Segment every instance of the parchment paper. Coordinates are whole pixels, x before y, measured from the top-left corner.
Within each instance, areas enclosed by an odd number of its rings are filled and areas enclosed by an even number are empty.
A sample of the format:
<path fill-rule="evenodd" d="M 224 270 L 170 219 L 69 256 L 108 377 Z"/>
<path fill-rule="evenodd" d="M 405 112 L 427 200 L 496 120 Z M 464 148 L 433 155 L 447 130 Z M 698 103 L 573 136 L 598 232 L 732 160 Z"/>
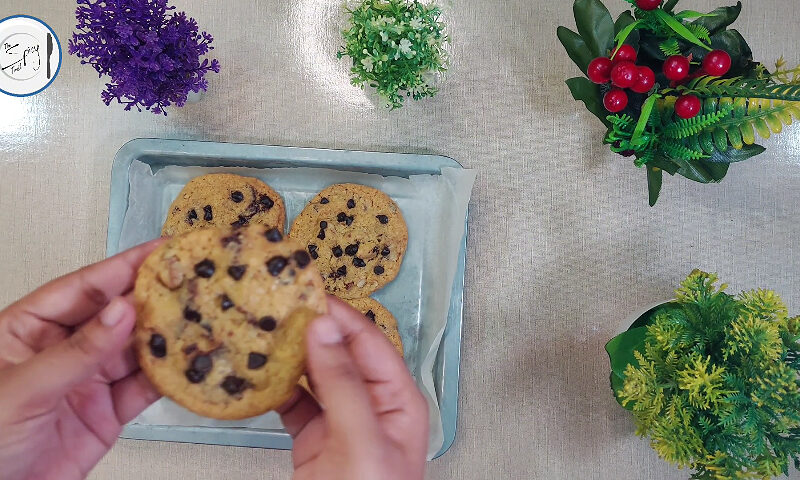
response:
<path fill-rule="evenodd" d="M 397 319 L 404 346 L 406 363 L 428 402 L 430 414 L 429 459 L 441 448 L 443 441 L 442 425 L 433 382 L 433 367 L 447 319 L 451 291 L 464 232 L 464 221 L 473 183 L 476 175 L 475 171 L 447 168 L 439 175 L 419 175 L 406 178 L 315 168 L 281 168 L 165 167 L 154 173 L 149 165 L 135 160 L 130 167 L 130 183 L 129 206 L 124 219 L 119 248 L 126 249 L 158 236 L 169 206 L 182 188 L 190 179 L 203 174 L 227 172 L 256 177 L 266 182 L 282 195 L 287 209 L 288 225 L 316 193 L 333 183 L 359 183 L 380 189 L 393 198 L 401 209 L 409 228 L 409 246 L 397 279 L 373 296 L 390 310 Z M 139 424 L 281 429 L 282 425 L 277 415 L 272 413 L 243 421 L 220 421 L 198 416 L 163 398 L 131 422 Z"/>

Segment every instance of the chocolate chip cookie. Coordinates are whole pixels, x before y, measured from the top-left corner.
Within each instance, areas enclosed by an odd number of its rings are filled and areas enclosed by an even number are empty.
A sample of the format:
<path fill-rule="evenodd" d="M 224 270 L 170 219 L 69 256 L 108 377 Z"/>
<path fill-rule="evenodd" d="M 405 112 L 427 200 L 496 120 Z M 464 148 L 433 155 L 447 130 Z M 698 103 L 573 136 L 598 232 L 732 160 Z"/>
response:
<path fill-rule="evenodd" d="M 162 228 L 162 236 L 174 236 L 197 228 L 214 227 L 227 229 L 254 224 L 277 228 L 281 233 L 285 229 L 285 207 L 282 199 L 277 192 L 258 179 L 230 174 L 210 174 L 194 178 L 186 185 L 171 205 L 165 222 Z"/>
<path fill-rule="evenodd" d="M 404 356 L 403 345 L 399 332 L 396 319 L 386 307 L 374 299 L 368 297 L 366 298 L 354 299 L 346 300 L 353 308 L 363 314 L 374 324 L 381 329 L 401 356 Z"/>
<path fill-rule="evenodd" d="M 305 358 L 304 334 L 308 323 L 327 310 L 324 290 L 319 273 L 306 249 L 290 240 L 284 240 L 278 230 L 256 225 L 235 230 L 199 229 L 169 240 L 150 255 L 140 269 L 135 288 L 135 302 L 138 314 L 135 335 L 135 350 L 143 371 L 159 391 L 195 413 L 217 419 L 239 419 L 258 415 L 278 407 L 287 401 L 304 370 Z"/>
<path fill-rule="evenodd" d="M 324 278 L 326 290 L 344 299 L 364 298 L 391 282 L 398 274 L 408 243 L 408 230 L 400 210 L 396 203 L 384 193 L 376 189 L 356 184 L 338 184 L 326 188 L 311 201 L 294 221 L 289 236 L 303 244 L 316 263 Z"/>
<path fill-rule="evenodd" d="M 346 300 L 353 308 L 363 314 L 374 324 L 380 328 L 395 348 L 400 356 L 404 358 L 403 344 L 399 332 L 397 323 L 395 318 L 387 308 L 377 301 L 369 297 L 366 298 Z M 306 376 L 304 375 L 298 383 L 301 386 L 310 392 L 311 390 Z"/>

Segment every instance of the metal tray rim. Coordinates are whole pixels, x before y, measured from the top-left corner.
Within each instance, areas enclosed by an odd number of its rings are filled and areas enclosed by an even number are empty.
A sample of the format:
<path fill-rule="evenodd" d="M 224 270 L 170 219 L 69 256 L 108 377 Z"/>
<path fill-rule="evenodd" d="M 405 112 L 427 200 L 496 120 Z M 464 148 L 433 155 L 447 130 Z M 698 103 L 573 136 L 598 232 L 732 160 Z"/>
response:
<path fill-rule="evenodd" d="M 129 194 L 128 169 L 134 160 L 143 156 L 170 155 L 188 156 L 223 159 L 228 156 L 223 150 L 237 149 L 237 159 L 247 164 L 263 162 L 265 156 L 296 165 L 299 156 L 302 164 L 322 168 L 352 167 L 347 170 L 357 170 L 376 166 L 364 160 L 378 156 L 402 160 L 402 165 L 396 166 L 410 171 L 413 167 L 424 168 L 424 172 L 415 171 L 408 174 L 441 172 L 442 168 L 464 168 L 460 163 L 449 157 L 440 155 L 412 154 L 262 145 L 205 141 L 141 138 L 128 141 L 119 149 L 113 161 L 110 186 L 107 240 L 107 257 L 116 253 Z M 454 282 L 448 321 L 440 346 L 444 361 L 443 376 L 452 375 L 446 389 L 442 387 L 442 396 L 439 400 L 444 438 L 442 447 L 433 458 L 437 458 L 449 450 L 454 442 L 457 428 L 461 334 L 463 322 L 463 292 L 465 276 L 466 250 L 468 227 L 466 214 L 463 241 Z M 290 436 L 283 431 L 201 427 L 149 426 L 132 424 L 125 426 L 120 438 L 280 449 L 290 449 L 292 444 Z M 350 161 L 354 155 L 359 161 L 354 165 L 340 163 L 338 158 L 346 155 Z"/>

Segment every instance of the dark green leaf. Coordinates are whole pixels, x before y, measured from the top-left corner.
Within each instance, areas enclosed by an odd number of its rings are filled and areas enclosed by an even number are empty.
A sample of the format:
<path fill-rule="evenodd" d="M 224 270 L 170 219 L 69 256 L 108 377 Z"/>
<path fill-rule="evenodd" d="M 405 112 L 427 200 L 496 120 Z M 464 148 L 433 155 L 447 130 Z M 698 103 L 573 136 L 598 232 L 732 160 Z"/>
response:
<path fill-rule="evenodd" d="M 569 56 L 580 69 L 582 73 L 586 74 L 589 63 L 595 58 L 589 50 L 581 36 L 565 27 L 561 26 L 557 30 L 557 35 Z"/>
<path fill-rule="evenodd" d="M 605 109 L 602 103 L 602 97 L 600 87 L 583 77 L 577 77 L 566 80 L 566 82 L 574 99 L 583 102 L 588 110 L 601 120 L 606 127 L 611 127 L 606 117 L 610 114 Z"/>
<path fill-rule="evenodd" d="M 576 22 L 578 32 L 585 42 L 590 51 L 594 57 L 606 56 L 608 51 L 612 48 L 614 36 L 614 22 L 606 6 L 599 0 L 575 0 L 573 10 Z"/>
<path fill-rule="evenodd" d="M 741 12 L 742 6 L 741 2 L 737 2 L 737 6 L 725 7 L 720 7 L 709 13 L 710 16 L 702 17 L 692 22 L 694 24 L 701 25 L 707 28 L 712 35 L 723 30 L 736 21 Z"/>
<path fill-rule="evenodd" d="M 624 378 L 624 372 L 627 366 L 631 364 L 637 367 L 638 363 L 634 356 L 634 351 L 639 350 L 643 350 L 647 329 L 645 326 L 628 330 L 618 335 L 606 344 L 605 348 L 609 356 L 611 368 L 612 372 L 622 378 Z"/>
<path fill-rule="evenodd" d="M 665 11 L 670 12 L 674 9 L 679 0 L 669 0 L 664 4 L 663 8 Z"/>
<path fill-rule="evenodd" d="M 647 175 L 649 198 L 649 204 L 651 207 L 655 205 L 659 197 L 662 186 L 663 174 L 662 170 L 648 165 L 647 168 Z"/>
<path fill-rule="evenodd" d="M 680 168 L 680 166 L 670 160 L 660 156 L 656 156 L 656 158 L 649 162 L 648 161 L 648 166 L 659 168 L 664 171 L 673 176 Z"/>
<path fill-rule="evenodd" d="M 728 148 L 727 151 L 723 152 L 716 150 L 712 153 L 710 158 L 706 161 L 714 163 L 733 163 L 742 161 L 763 153 L 766 149 L 762 146 L 756 144 L 752 145 L 744 145 L 743 148 L 738 150 L 733 148 Z"/>
<path fill-rule="evenodd" d="M 713 178 L 708 170 L 704 168 L 704 166 L 697 161 L 690 161 L 679 159 L 674 159 L 672 160 L 677 163 L 682 167 L 676 172 L 679 174 L 691 180 L 704 184 L 713 182 Z"/>

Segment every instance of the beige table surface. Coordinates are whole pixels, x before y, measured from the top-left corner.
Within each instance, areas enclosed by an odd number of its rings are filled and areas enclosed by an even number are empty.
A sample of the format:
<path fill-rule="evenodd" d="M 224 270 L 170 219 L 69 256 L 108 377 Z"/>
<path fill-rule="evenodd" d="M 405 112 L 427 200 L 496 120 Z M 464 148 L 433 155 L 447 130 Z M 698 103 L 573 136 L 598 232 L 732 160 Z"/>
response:
<path fill-rule="evenodd" d="M 459 421 L 456 442 L 448 453 L 429 465 L 429 479 L 483 479 L 688 478 L 659 460 L 644 441 L 634 436 L 631 418 L 612 399 L 607 381 L 608 365 L 602 345 L 626 325 L 626 318 L 639 308 L 670 297 L 673 287 L 695 266 L 717 272 L 736 289 L 770 286 L 783 294 L 793 312 L 800 312 L 800 246 L 797 208 L 800 204 L 800 128 L 792 126 L 779 138 L 766 142 L 768 153 L 732 168 L 722 185 L 707 186 L 667 177 L 659 206 L 647 207 L 645 173 L 601 145 L 600 124 L 571 98 L 563 80 L 578 73 L 556 40 L 556 25 L 572 25 L 571 0 L 452 0 L 447 13 L 453 41 L 453 69 L 439 97 L 390 113 L 374 107 L 367 96 L 347 85 L 346 66 L 331 59 L 336 47 L 330 41 L 331 18 L 340 0 L 177 1 L 214 37 L 223 72 L 211 78 L 209 93 L 198 103 L 164 117 L 103 106 L 98 97 L 103 84 L 92 69 L 67 56 L 56 82 L 45 92 L 23 100 L 0 95 L 0 305 L 5 305 L 50 278 L 104 257 L 110 169 L 114 153 L 132 137 L 154 137 L 443 154 L 479 171 L 471 209 Z M 90 476 L 94 479 L 289 479 L 291 472 L 288 452 L 121 440 Z M 794 0 L 747 1 L 739 24 L 759 60 L 772 63 L 783 52 L 791 63 L 800 60 L 796 31 L 800 15 Z M 0 15 L 25 12 L 48 21 L 65 44 L 73 26 L 73 0 L 1 0 Z M 684 0 L 685 8 L 711 9 L 715 2 Z M 616 13 L 624 5 L 610 0 Z"/>

